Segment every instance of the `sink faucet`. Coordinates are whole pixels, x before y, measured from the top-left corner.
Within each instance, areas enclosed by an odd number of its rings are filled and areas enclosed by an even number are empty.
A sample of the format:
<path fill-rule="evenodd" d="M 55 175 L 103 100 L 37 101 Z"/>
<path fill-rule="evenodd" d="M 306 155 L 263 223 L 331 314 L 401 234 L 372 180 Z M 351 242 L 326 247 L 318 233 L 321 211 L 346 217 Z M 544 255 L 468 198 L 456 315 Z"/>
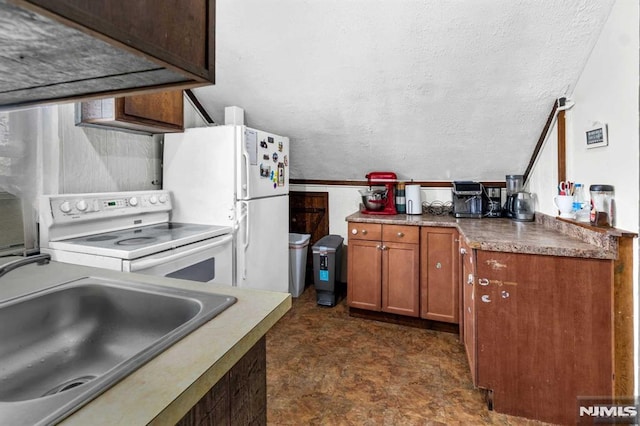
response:
<path fill-rule="evenodd" d="M 30 256 L 10 262 L 0 267 L 0 277 L 1 277 L 12 270 L 25 265 L 33 263 L 36 263 L 40 265 L 48 264 L 51 258 L 50 254 L 40 254 L 36 255 Z"/>

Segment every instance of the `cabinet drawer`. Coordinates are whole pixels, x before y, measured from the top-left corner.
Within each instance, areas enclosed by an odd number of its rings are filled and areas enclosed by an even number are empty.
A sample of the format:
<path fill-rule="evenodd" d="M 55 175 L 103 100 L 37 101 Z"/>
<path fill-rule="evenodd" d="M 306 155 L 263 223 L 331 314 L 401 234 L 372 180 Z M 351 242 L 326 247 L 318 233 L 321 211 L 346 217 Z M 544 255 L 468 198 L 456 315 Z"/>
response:
<path fill-rule="evenodd" d="M 365 223 L 361 223 L 349 222 L 349 239 L 366 240 L 381 240 L 382 232 L 382 224 Z"/>
<path fill-rule="evenodd" d="M 419 236 L 420 226 L 392 225 L 383 225 L 382 232 L 382 240 L 386 242 L 398 242 L 415 244 L 419 244 Z"/>

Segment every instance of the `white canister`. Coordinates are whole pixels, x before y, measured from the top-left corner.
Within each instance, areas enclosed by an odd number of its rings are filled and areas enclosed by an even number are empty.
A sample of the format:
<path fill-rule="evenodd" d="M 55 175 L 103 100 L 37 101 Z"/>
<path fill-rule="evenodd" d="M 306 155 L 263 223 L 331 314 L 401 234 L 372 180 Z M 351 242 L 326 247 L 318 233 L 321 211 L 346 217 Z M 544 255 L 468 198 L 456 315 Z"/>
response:
<path fill-rule="evenodd" d="M 421 191 L 421 185 L 405 185 L 406 211 L 407 214 L 422 214 Z"/>

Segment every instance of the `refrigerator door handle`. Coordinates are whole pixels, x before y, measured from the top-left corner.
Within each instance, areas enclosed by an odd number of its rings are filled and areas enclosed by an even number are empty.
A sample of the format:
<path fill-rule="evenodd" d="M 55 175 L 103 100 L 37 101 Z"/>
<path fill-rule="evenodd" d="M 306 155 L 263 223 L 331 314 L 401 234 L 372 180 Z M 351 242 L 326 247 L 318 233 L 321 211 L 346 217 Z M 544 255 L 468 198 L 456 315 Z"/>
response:
<path fill-rule="evenodd" d="M 241 185 L 242 197 L 249 197 L 250 191 L 250 181 L 249 177 L 250 173 L 250 159 L 249 154 L 246 150 L 246 148 L 242 148 L 242 154 L 244 161 L 245 165 L 245 169 L 244 173 L 241 178 L 242 178 Z"/>
<path fill-rule="evenodd" d="M 249 203 L 246 201 L 240 201 L 241 205 L 245 207 L 240 211 L 244 210 L 241 215 L 240 223 L 244 223 L 244 237 L 242 243 L 242 249 L 243 253 L 242 257 L 243 261 L 242 270 L 242 279 L 246 281 L 247 275 L 247 264 L 245 255 L 250 243 L 250 228 L 249 224 L 250 220 L 249 207 Z"/>

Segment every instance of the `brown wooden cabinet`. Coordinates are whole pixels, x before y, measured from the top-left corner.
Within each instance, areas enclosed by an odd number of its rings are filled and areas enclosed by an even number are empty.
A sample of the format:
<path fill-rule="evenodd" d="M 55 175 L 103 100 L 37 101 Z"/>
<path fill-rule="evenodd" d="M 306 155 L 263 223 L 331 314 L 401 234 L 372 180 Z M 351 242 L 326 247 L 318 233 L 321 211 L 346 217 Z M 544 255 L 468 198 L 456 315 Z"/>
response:
<path fill-rule="evenodd" d="M 454 228 L 432 227 L 421 227 L 420 258 L 420 314 L 422 318 L 458 324 L 459 315 L 459 266 L 458 243 L 458 231 Z"/>
<path fill-rule="evenodd" d="M 183 89 L 213 83 L 215 67 L 215 0 L 186 0 L 178 3 L 172 0 L 102 1 L 70 0 L 17 0 L 11 3 L 0 2 L 0 14 L 6 17 L 0 36 L 13 43 L 10 53 L 0 53 L 0 71 L 4 77 L 0 107 L 14 107 L 71 100 L 118 96 L 177 88 Z M 19 34 L 30 34 L 26 38 Z"/>
<path fill-rule="evenodd" d="M 414 226 L 390 225 L 383 225 L 382 230 L 383 234 L 381 251 L 382 255 L 382 311 L 390 313 L 415 317 L 419 317 L 419 269 L 420 265 L 419 258 L 420 253 L 419 246 L 419 228 Z"/>
<path fill-rule="evenodd" d="M 462 294 L 461 325 L 460 329 L 461 339 L 464 345 L 471 374 L 473 384 L 477 386 L 476 371 L 476 337 L 475 316 L 474 293 L 474 286 L 475 276 L 474 261 L 475 251 L 471 250 L 464 242 L 461 242 L 460 247 L 461 278 L 459 282 L 460 290 Z"/>
<path fill-rule="evenodd" d="M 476 255 L 476 272 L 469 304 L 476 317 L 470 319 L 468 328 L 465 320 L 464 336 L 473 371 L 475 349 L 476 383 L 479 388 L 487 389 L 490 405 L 499 412 L 561 424 L 575 423 L 578 397 L 612 396 L 614 387 L 613 368 L 613 261 L 608 260 L 493 252 L 477 250 Z M 475 332 L 475 344 L 471 341 Z"/>
<path fill-rule="evenodd" d="M 419 227 L 409 226 L 389 225 L 349 222 L 349 229 L 347 302 L 350 307 L 417 317 L 419 313 Z"/>
<path fill-rule="evenodd" d="M 172 91 L 90 101 L 82 102 L 76 105 L 76 124 L 82 126 L 95 127 L 146 133 L 161 133 L 182 132 L 184 128 L 184 102 L 182 90 Z"/>
<path fill-rule="evenodd" d="M 266 382 L 266 338 L 262 337 L 183 417 L 176 424 L 180 426 L 213 425 L 228 425 L 232 424 L 245 425 L 261 425 L 266 424 L 266 409 L 267 405 Z"/>

